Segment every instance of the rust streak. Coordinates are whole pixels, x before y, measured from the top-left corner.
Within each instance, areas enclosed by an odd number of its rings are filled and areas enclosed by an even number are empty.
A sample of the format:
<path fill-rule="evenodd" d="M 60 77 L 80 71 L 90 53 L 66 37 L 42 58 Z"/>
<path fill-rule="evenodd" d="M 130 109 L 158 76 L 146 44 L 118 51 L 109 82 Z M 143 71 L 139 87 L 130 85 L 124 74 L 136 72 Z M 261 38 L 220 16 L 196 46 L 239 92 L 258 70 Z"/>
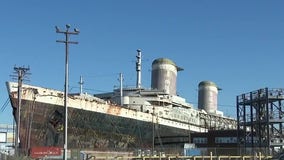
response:
<path fill-rule="evenodd" d="M 116 115 L 120 115 L 121 109 L 121 107 L 116 106 L 112 105 L 108 108 L 107 113 L 109 114 Z"/>

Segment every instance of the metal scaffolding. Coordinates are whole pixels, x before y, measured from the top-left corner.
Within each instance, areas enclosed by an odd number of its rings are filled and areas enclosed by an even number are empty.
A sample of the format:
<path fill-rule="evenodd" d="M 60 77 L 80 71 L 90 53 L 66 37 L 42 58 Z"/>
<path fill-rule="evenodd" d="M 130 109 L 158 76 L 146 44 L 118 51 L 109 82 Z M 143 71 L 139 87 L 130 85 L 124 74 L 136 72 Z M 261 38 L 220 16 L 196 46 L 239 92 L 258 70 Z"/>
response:
<path fill-rule="evenodd" d="M 283 150 L 284 141 L 283 126 L 284 121 L 283 114 L 284 89 L 272 89 L 264 88 L 237 96 L 237 121 L 238 125 L 237 127 L 239 135 L 238 136 L 238 140 L 240 147 L 248 148 L 255 149 L 264 149 L 265 153 L 275 154 Z"/>

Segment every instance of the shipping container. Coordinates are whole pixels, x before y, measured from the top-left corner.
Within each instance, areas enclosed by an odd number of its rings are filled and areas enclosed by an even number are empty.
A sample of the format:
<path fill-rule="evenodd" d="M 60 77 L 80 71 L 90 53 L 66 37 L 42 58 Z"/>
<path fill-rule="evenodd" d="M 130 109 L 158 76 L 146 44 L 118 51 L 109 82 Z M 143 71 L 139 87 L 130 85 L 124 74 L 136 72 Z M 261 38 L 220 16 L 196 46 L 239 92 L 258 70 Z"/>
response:
<path fill-rule="evenodd" d="M 30 156 L 33 158 L 40 158 L 54 156 L 61 156 L 62 154 L 62 148 L 58 147 L 32 147 L 30 151 Z"/>

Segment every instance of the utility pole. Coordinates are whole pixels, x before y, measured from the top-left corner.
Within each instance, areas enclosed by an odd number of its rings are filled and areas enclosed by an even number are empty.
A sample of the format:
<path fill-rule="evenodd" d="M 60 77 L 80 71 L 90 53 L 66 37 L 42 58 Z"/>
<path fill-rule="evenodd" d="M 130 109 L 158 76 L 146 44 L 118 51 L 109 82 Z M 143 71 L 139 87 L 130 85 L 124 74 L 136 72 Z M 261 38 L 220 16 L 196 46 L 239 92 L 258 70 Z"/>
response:
<path fill-rule="evenodd" d="M 155 107 L 153 106 L 152 121 L 152 155 L 154 153 L 155 145 L 155 124 L 154 120 L 155 116 Z"/>
<path fill-rule="evenodd" d="M 56 40 L 56 42 L 63 43 L 65 43 L 65 77 L 64 94 L 64 103 L 65 115 L 64 132 L 64 154 L 63 159 L 66 160 L 67 160 L 67 147 L 68 139 L 67 141 L 68 119 L 68 109 L 67 105 L 68 91 L 68 81 L 69 71 L 68 60 L 69 44 L 78 44 L 78 42 L 73 41 L 69 41 L 69 35 L 77 35 L 79 34 L 79 30 L 75 28 L 73 32 L 68 30 L 72 27 L 68 24 L 66 25 L 66 29 L 65 31 L 61 31 L 56 25 L 55 29 L 56 27 L 56 33 L 61 33 L 65 35 L 65 40 Z"/>
<path fill-rule="evenodd" d="M 14 67 L 15 74 L 17 74 L 18 86 L 18 103 L 17 114 L 17 118 L 16 120 L 17 126 L 15 138 L 15 154 L 18 156 L 20 156 L 21 151 L 20 150 L 19 140 L 20 138 L 20 129 L 21 111 L 22 89 L 22 85 L 25 75 L 30 74 L 28 73 L 29 69 L 30 68 L 20 67 Z"/>

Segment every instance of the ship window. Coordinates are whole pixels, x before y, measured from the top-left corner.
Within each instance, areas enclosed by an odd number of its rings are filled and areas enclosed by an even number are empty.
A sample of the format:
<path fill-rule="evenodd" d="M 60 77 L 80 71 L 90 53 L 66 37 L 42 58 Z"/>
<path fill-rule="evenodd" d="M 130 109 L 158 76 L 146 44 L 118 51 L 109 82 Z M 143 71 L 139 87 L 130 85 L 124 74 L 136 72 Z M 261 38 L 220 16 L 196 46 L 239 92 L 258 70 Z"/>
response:
<path fill-rule="evenodd" d="M 237 143 L 237 137 L 215 137 L 215 143 Z"/>
<path fill-rule="evenodd" d="M 207 142 L 207 138 L 203 137 L 195 137 L 194 139 L 193 137 L 193 142 L 199 144 L 206 144 Z"/>

